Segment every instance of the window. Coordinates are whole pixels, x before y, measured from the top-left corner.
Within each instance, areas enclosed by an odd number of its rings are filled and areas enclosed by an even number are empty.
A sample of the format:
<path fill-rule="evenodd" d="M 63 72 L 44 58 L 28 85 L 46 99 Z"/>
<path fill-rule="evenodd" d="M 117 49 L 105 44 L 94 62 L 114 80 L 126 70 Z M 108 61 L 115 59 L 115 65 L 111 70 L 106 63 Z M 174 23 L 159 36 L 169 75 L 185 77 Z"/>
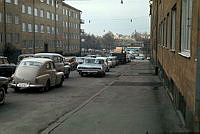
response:
<path fill-rule="evenodd" d="M 11 14 L 7 14 L 6 17 L 7 22 L 8 24 L 12 24 L 13 22 L 13 16 Z"/>
<path fill-rule="evenodd" d="M 167 29 L 166 26 L 166 19 L 164 19 L 163 28 L 163 45 L 166 46 L 166 32 L 167 34 L 166 29 Z"/>
<path fill-rule="evenodd" d="M 54 0 L 52 0 L 52 6 L 54 6 Z"/>
<path fill-rule="evenodd" d="M 15 16 L 15 24 L 19 24 L 19 16 Z"/>
<path fill-rule="evenodd" d="M 50 12 L 47 11 L 47 19 L 50 19 Z"/>
<path fill-rule="evenodd" d="M 39 25 L 35 24 L 35 32 L 38 32 L 38 26 Z"/>
<path fill-rule="evenodd" d="M 53 21 L 55 16 L 54 15 L 54 14 L 53 12 L 51 17 Z"/>
<path fill-rule="evenodd" d="M 67 17 L 68 14 L 68 10 L 67 9 L 65 13 Z"/>
<path fill-rule="evenodd" d="M 32 7 L 30 6 L 28 6 L 28 14 L 31 15 L 32 15 Z"/>
<path fill-rule="evenodd" d="M 41 25 L 40 30 L 41 33 L 44 33 L 44 25 Z"/>
<path fill-rule="evenodd" d="M 22 5 L 22 13 L 26 13 L 26 10 L 25 5 Z"/>
<path fill-rule="evenodd" d="M 15 35 L 15 42 L 18 43 L 19 43 L 20 39 L 20 35 L 21 34 L 17 33 Z"/>
<path fill-rule="evenodd" d="M 166 30 L 167 34 L 167 39 L 166 37 L 167 41 L 167 48 L 170 48 L 170 42 L 171 38 L 170 33 L 171 35 L 171 31 L 170 18 L 168 13 L 167 20 L 167 30 L 166 28 L 167 32 Z"/>
<path fill-rule="evenodd" d="M 28 32 L 32 32 L 32 24 L 28 24 Z"/>
<path fill-rule="evenodd" d="M 47 0 L 47 4 L 49 5 L 50 4 L 50 0 Z"/>
<path fill-rule="evenodd" d="M 43 19 L 44 15 L 44 10 L 41 9 L 40 12 L 40 17 L 42 17 Z"/>
<path fill-rule="evenodd" d="M 36 7 L 34 10 L 34 15 L 37 16 L 38 16 L 38 9 Z"/>
<path fill-rule="evenodd" d="M 57 14 L 56 15 L 56 20 L 57 22 L 59 18 Z"/>
<path fill-rule="evenodd" d="M 68 22 L 66 22 L 66 27 L 68 27 Z"/>
<path fill-rule="evenodd" d="M 50 28 L 51 27 L 47 26 L 47 33 L 50 33 Z"/>
<path fill-rule="evenodd" d="M 63 15 L 65 15 L 65 9 L 63 9 Z"/>
<path fill-rule="evenodd" d="M 55 27 L 52 27 L 52 34 L 55 34 Z"/>
<path fill-rule="evenodd" d="M 12 3 L 12 1 L 10 0 L 6 0 L 7 3 Z"/>
<path fill-rule="evenodd" d="M 25 32 L 26 32 L 26 24 L 24 23 L 22 23 L 22 31 Z"/>
<path fill-rule="evenodd" d="M 18 5 L 18 0 L 14 0 L 14 4 Z"/>
<path fill-rule="evenodd" d="M 3 35 L 4 34 L 0 33 L 0 43 L 4 42 L 3 41 Z"/>
<path fill-rule="evenodd" d="M 186 56 L 190 57 L 190 50 L 191 36 L 192 20 L 192 0 L 182 0 L 182 14 L 181 29 L 181 53 L 185 55 Z"/>
<path fill-rule="evenodd" d="M 2 22 L 2 13 L 0 11 L 0 22 Z"/>
<path fill-rule="evenodd" d="M 12 41 L 12 33 L 7 33 L 6 36 L 7 37 L 6 40 L 7 43 L 11 43 Z"/>
<path fill-rule="evenodd" d="M 171 49 L 174 51 L 176 47 L 176 8 L 173 8 L 172 10 L 172 14 L 171 19 L 172 17 L 171 25 L 171 29 L 172 27 L 171 32 Z"/>
<path fill-rule="evenodd" d="M 44 2 L 44 0 L 39 0 L 42 2 Z"/>

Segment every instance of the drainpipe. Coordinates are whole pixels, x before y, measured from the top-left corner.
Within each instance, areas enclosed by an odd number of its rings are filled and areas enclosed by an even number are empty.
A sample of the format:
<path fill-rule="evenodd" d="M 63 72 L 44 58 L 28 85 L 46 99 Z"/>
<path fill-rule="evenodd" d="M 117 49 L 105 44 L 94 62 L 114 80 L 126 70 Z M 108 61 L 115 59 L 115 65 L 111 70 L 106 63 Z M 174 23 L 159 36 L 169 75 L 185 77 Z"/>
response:
<path fill-rule="evenodd" d="M 33 54 L 35 54 L 35 0 L 33 0 Z"/>
<path fill-rule="evenodd" d="M 3 3 L 4 4 L 3 7 L 3 17 L 4 21 L 3 19 L 4 29 L 4 44 L 3 55 L 6 56 L 5 49 L 6 51 L 7 43 L 7 34 L 6 36 L 7 32 L 6 17 L 6 2 L 5 1 L 7 0 L 4 0 Z"/>
<path fill-rule="evenodd" d="M 155 75 L 158 75 L 158 55 L 157 57 L 158 53 L 157 50 L 158 52 L 158 0 L 156 0 L 156 11 L 157 9 L 156 14 L 156 64 L 155 71 Z"/>

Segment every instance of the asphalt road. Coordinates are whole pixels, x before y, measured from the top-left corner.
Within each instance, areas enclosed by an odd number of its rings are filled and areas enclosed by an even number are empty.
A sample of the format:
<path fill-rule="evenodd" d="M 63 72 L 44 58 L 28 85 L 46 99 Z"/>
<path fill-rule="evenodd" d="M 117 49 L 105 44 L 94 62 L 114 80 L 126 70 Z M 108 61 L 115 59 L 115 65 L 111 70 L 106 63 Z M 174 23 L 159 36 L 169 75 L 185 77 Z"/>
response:
<path fill-rule="evenodd" d="M 8 93 L 6 97 L 6 101 L 5 105 L 0 106 L 0 134 L 36 134 L 43 130 L 51 124 L 58 118 L 63 115 L 73 110 L 90 98 L 115 79 L 118 78 L 122 70 L 124 70 L 128 65 L 123 65 L 115 68 L 110 71 L 104 78 L 94 77 L 80 77 L 76 71 L 71 72 L 70 77 L 64 81 L 63 87 L 51 89 L 49 92 L 41 93 L 37 91 L 33 90 L 24 90 L 23 92 L 17 93 L 12 89 L 8 89 Z"/>
<path fill-rule="evenodd" d="M 54 88 L 48 92 L 42 93 L 32 90 L 26 90 L 20 93 L 16 93 L 11 89 L 9 89 L 6 100 L 6 104 L 0 107 L 0 134 L 66 134 L 66 133 L 73 134 L 122 134 L 146 133 L 146 131 L 153 132 L 162 132 L 170 130 L 173 131 L 179 131 L 183 129 L 179 119 L 176 114 L 164 89 L 163 89 L 157 76 L 153 75 L 153 69 L 148 61 L 134 61 L 134 62 L 114 68 L 104 77 L 80 77 L 78 73 L 75 71 L 71 73 L 70 78 L 65 80 L 63 87 L 59 88 Z"/>

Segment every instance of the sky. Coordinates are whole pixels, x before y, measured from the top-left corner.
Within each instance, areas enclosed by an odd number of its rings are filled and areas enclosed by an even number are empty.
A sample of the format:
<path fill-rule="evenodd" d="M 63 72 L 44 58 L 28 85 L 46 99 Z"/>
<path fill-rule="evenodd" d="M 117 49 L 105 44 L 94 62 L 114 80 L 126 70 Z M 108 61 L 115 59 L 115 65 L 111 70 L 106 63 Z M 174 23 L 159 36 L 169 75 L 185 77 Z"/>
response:
<path fill-rule="evenodd" d="M 116 33 L 126 35 L 131 35 L 135 30 L 138 32 L 145 33 L 145 32 L 149 33 L 150 29 L 149 12 L 149 0 L 123 0 L 123 4 L 121 4 L 121 0 L 65 0 L 66 3 L 82 11 L 81 17 L 85 22 L 85 24 L 82 24 L 81 27 L 86 33 L 97 35 L 102 35 L 110 31 L 116 34 Z M 131 21 L 132 18 L 132 23 Z"/>

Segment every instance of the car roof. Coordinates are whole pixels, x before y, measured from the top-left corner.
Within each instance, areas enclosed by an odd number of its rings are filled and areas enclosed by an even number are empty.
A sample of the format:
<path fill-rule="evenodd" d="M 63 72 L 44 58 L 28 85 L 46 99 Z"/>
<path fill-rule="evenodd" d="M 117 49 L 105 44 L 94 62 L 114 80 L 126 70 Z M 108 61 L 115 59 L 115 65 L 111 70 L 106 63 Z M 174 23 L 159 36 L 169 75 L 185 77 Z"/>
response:
<path fill-rule="evenodd" d="M 47 62 L 52 61 L 51 59 L 45 58 L 28 58 L 21 60 L 24 61 L 33 61 L 43 63 L 43 64 Z"/>
<path fill-rule="evenodd" d="M 38 56 L 39 55 L 52 56 L 60 56 L 64 57 L 60 54 L 56 53 L 37 53 L 34 55 Z"/>

